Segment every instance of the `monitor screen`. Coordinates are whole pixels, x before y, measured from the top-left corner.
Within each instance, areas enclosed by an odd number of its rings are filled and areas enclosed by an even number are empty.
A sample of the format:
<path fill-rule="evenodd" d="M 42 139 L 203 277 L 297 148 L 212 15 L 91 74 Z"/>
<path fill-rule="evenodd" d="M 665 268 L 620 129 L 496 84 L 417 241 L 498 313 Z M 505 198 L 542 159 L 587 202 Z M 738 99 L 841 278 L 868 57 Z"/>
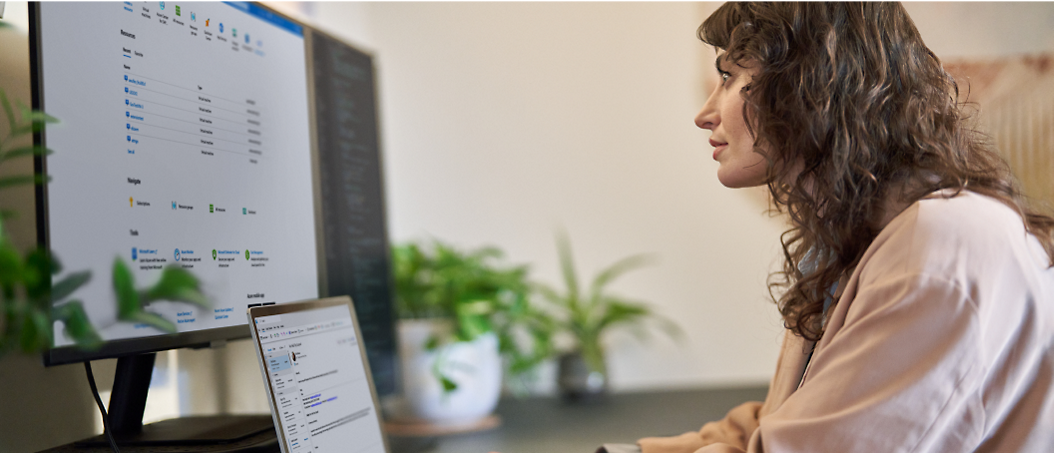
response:
<path fill-rule="evenodd" d="M 44 360 L 53 364 L 177 347 L 248 335 L 243 314 L 247 306 L 317 298 L 319 290 L 306 56 L 303 27 L 256 4 L 180 2 L 42 3 L 37 27 L 37 104 L 62 122 L 48 128 L 42 141 L 54 151 L 43 165 L 52 179 L 41 202 L 47 245 L 63 264 L 63 273 L 91 270 L 93 279 L 75 294 L 107 344 L 98 352 L 75 350 L 60 328 L 55 330 L 55 348 Z M 179 333 L 170 336 L 148 325 L 117 321 L 111 266 L 118 256 L 128 263 L 140 288 L 157 281 L 164 266 L 177 265 L 196 275 L 213 306 L 207 309 L 179 302 L 154 302 L 147 309 L 175 323 Z"/>
<path fill-rule="evenodd" d="M 373 62 L 369 55 L 323 33 L 312 31 L 310 40 L 315 121 L 318 149 L 320 196 L 324 258 L 322 291 L 324 296 L 350 296 L 354 302 L 376 387 L 381 396 L 396 392 L 396 346 L 386 220 L 377 121 Z"/>

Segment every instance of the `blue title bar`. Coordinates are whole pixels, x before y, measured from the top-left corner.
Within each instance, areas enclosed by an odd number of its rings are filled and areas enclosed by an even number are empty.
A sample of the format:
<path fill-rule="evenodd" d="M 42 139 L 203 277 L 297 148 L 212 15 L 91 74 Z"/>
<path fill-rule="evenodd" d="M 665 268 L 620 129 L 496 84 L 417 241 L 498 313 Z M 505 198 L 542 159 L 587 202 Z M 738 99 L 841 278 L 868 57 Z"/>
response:
<path fill-rule="evenodd" d="M 256 17 L 264 21 L 286 30 L 300 37 L 303 37 L 303 27 L 297 23 L 275 13 L 255 3 L 249 2 L 225 2 L 226 4 L 235 8 L 243 12 Z"/>

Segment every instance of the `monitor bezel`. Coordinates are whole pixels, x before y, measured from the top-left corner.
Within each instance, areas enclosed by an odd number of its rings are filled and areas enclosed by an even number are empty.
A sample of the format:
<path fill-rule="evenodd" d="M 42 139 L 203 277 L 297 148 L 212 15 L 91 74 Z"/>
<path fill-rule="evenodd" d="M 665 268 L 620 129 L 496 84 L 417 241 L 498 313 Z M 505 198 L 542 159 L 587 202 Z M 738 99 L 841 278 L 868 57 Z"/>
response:
<path fill-rule="evenodd" d="M 150 335 L 132 338 L 107 340 L 98 349 L 86 350 L 74 345 L 54 347 L 44 351 L 42 355 L 43 365 L 47 367 L 104 359 L 119 358 L 174 349 L 189 348 L 195 349 L 222 345 L 229 341 L 247 339 L 252 336 L 248 323 L 241 325 L 209 328 L 185 332 Z M 30 2 L 29 12 L 30 64 L 30 73 L 32 100 L 32 109 L 41 110 L 44 102 L 41 38 L 41 19 L 40 2 Z M 36 222 L 38 247 L 50 251 L 48 207 L 48 184 L 37 184 L 36 189 Z M 309 86 L 314 82 L 310 79 L 311 63 L 308 57 L 309 34 L 316 31 L 309 25 L 258 2 L 248 2 L 258 7 L 302 27 L 305 50 L 305 77 Z M 313 178 L 317 176 L 318 151 L 313 135 L 310 144 L 310 158 Z M 47 166 L 45 156 L 35 155 L 34 160 L 34 173 L 40 175 L 46 175 Z M 46 146 L 46 128 L 34 134 L 34 145 Z M 315 113 L 309 106 L 308 117 L 310 127 L 314 127 Z M 317 204 L 314 211 L 316 226 L 322 219 Z M 321 296 L 321 278 L 317 287 Z M 316 233 L 316 251 L 319 238 Z"/>

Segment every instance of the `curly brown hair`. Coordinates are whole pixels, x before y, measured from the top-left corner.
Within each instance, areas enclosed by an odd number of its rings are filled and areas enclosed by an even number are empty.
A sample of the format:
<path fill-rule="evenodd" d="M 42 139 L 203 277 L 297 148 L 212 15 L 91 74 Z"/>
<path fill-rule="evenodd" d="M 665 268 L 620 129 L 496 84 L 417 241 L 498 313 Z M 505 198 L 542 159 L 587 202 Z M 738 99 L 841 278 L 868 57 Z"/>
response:
<path fill-rule="evenodd" d="M 924 44 L 913 22 L 900 3 L 732 3 L 725 3 L 698 28 L 699 39 L 726 52 L 720 58 L 729 63 L 757 62 L 758 72 L 744 92 L 744 116 L 755 141 L 755 151 L 767 156 L 769 190 L 775 211 L 788 213 L 793 226 L 780 237 L 785 259 L 782 270 L 770 276 L 769 289 L 783 316 L 786 327 L 806 339 L 817 340 L 823 335 L 823 307 L 836 282 L 855 267 L 880 230 L 887 197 L 908 204 L 938 189 L 968 190 L 998 199 L 1020 213 L 1026 228 L 1040 240 L 1054 267 L 1054 218 L 1029 207 L 1004 161 L 994 150 L 987 136 L 976 129 L 953 78 L 943 70 L 940 60 Z"/>

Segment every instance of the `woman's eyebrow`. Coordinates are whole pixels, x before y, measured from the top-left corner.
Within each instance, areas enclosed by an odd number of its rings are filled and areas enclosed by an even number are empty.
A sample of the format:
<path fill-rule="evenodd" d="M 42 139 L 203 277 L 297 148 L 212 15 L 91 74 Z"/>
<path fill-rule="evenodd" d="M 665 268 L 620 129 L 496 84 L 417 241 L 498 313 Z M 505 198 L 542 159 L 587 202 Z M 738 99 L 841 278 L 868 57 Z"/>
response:
<path fill-rule="evenodd" d="M 721 64 L 721 56 L 719 56 L 715 58 L 715 67 L 718 73 L 722 73 L 727 72 L 722 69 Z"/>

